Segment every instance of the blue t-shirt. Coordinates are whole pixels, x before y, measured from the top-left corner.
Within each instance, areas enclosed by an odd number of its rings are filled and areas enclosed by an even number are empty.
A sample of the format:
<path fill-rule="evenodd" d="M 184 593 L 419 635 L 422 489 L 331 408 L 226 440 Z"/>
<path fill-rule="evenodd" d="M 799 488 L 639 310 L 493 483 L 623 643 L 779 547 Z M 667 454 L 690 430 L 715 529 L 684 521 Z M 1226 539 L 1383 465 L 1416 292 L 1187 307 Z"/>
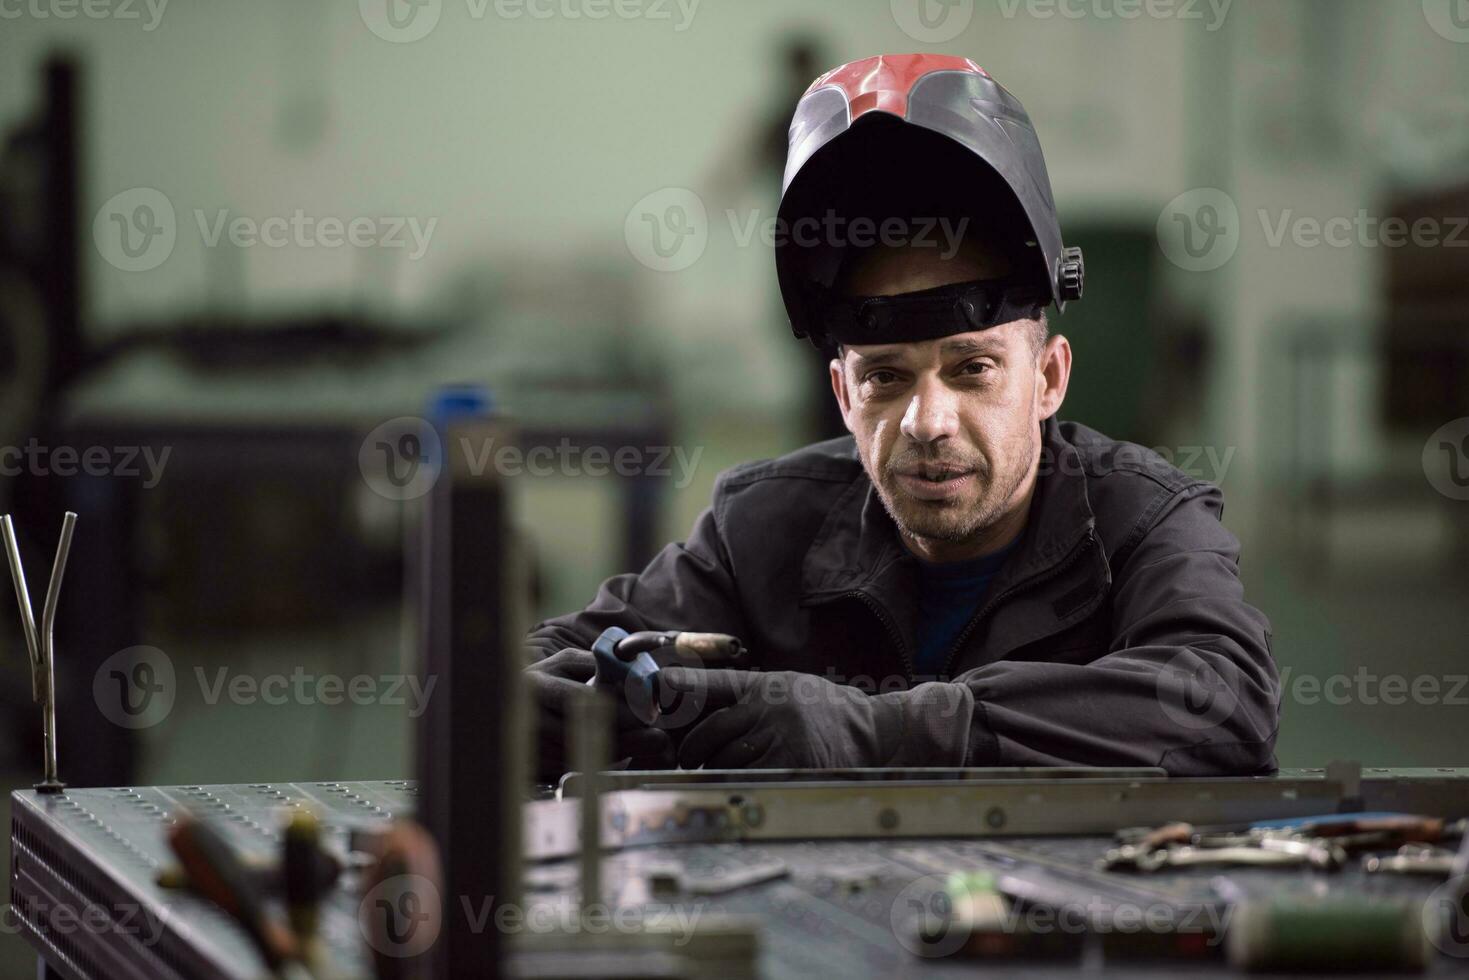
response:
<path fill-rule="evenodd" d="M 914 662 L 915 672 L 921 676 L 937 674 L 944 666 L 944 661 L 952 646 L 973 615 L 977 612 L 991 581 L 1018 543 L 1018 539 L 994 554 L 963 561 L 940 563 L 918 560 L 918 589 L 917 650 Z"/>

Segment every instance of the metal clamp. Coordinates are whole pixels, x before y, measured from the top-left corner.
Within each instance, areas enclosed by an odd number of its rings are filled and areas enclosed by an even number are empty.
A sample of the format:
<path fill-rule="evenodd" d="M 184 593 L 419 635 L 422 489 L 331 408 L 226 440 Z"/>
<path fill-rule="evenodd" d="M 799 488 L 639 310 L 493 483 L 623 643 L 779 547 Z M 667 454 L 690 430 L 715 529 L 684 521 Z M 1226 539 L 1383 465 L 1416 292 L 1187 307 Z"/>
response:
<path fill-rule="evenodd" d="M 0 516 L 0 527 L 20 610 L 24 636 L 32 671 L 33 699 L 42 706 L 44 730 L 44 780 L 35 787 L 39 792 L 54 793 L 65 788 L 57 774 L 56 743 L 56 716 L 54 674 L 54 626 L 61 585 L 70 549 L 76 514 L 68 511 L 64 517 L 59 543 L 49 582 L 42 613 L 41 628 L 37 630 L 13 524 L 9 515 Z"/>

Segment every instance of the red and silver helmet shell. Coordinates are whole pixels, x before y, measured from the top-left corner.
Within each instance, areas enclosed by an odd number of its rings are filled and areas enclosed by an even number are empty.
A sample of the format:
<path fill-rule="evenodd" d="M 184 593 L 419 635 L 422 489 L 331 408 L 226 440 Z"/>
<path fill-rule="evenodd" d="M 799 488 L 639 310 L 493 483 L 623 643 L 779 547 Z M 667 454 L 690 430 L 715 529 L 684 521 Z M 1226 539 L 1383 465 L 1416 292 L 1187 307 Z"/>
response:
<path fill-rule="evenodd" d="M 1062 311 L 1067 301 L 1081 298 L 1083 269 L 1080 250 L 1063 246 L 1047 171 L 1037 135 L 1021 103 L 972 60 L 946 54 L 880 55 L 845 64 L 817 78 L 798 103 L 789 132 L 787 161 L 782 186 L 780 225 L 785 229 L 823 193 L 822 176 L 808 177 L 812 171 L 844 167 L 843 149 L 854 131 L 881 121 L 899 138 L 906 127 L 916 127 L 947 138 L 973 155 L 976 168 L 986 168 L 1003 181 L 1028 223 L 1031 237 L 1026 244 L 1038 250 L 1052 301 Z M 815 317 L 807 311 L 806 281 L 830 287 L 840 256 L 794 245 L 789 235 L 777 240 L 776 261 L 781 290 L 796 336 L 822 341 Z M 817 158 L 824 162 L 821 168 L 811 166 Z"/>

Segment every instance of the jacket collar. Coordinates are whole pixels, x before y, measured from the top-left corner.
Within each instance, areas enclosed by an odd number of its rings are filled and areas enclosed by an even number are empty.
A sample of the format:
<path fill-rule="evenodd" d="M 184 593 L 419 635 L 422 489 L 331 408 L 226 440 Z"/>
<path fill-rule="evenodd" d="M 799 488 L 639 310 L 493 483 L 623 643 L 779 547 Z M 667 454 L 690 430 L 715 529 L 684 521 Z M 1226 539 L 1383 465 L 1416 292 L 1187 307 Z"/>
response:
<path fill-rule="evenodd" d="M 896 527 L 864 470 L 834 505 L 804 558 L 802 574 L 802 604 L 809 604 L 854 591 L 878 593 L 904 589 L 913 576 L 902 571 L 916 566 L 916 560 L 902 543 Z M 1060 433 L 1054 416 L 1043 423 L 1039 473 L 1027 523 L 1014 554 L 1001 571 L 991 591 L 997 594 L 1011 583 L 1036 576 L 1064 560 L 1096 526 L 1087 494 L 1080 453 Z"/>

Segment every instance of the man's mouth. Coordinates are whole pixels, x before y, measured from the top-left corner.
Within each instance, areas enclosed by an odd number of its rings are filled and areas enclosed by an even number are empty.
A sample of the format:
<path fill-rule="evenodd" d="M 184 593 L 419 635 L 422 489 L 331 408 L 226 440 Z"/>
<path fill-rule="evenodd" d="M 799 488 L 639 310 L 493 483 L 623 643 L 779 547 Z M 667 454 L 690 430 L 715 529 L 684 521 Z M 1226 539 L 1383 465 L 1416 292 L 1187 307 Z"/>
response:
<path fill-rule="evenodd" d="M 973 478 L 975 471 L 944 464 L 930 464 L 897 471 L 896 476 L 901 487 L 912 496 L 927 500 L 942 500 L 956 495 L 967 486 Z"/>

